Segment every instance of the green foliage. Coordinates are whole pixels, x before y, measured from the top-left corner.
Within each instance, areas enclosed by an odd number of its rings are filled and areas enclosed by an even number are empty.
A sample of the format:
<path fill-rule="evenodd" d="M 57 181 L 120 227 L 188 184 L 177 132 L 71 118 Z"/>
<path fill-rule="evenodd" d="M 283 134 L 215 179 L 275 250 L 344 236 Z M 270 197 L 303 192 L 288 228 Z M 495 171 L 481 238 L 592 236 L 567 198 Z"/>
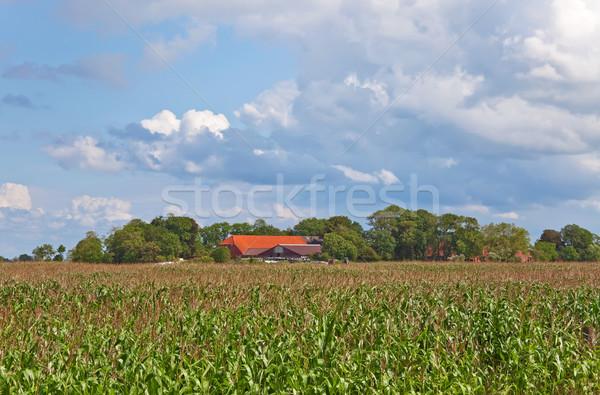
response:
<path fill-rule="evenodd" d="M 56 254 L 53 259 L 55 261 L 63 261 L 64 259 L 64 253 L 66 252 L 66 248 L 65 246 L 61 244 L 57 249 L 56 252 Z"/>
<path fill-rule="evenodd" d="M 540 241 L 544 242 L 548 242 L 554 244 L 556 249 L 560 247 L 564 246 L 561 233 L 555 230 L 549 229 L 545 229 L 540 237 Z"/>
<path fill-rule="evenodd" d="M 71 260 L 75 262 L 79 262 L 98 263 L 105 262 L 105 257 L 103 249 L 102 242 L 93 231 L 89 231 L 84 239 L 80 241 L 70 253 Z"/>
<path fill-rule="evenodd" d="M 214 261 L 218 263 L 222 263 L 227 262 L 231 260 L 231 256 L 230 252 L 228 248 L 221 246 L 223 247 L 218 247 L 213 250 L 210 255 L 214 260 Z"/>
<path fill-rule="evenodd" d="M 586 251 L 590 245 L 592 245 L 597 237 L 597 236 L 588 230 L 573 224 L 574 225 L 567 225 L 561 229 L 561 234 L 564 245 L 568 247 L 571 246 L 575 249 L 579 257 L 584 259 L 586 255 Z"/>
<path fill-rule="evenodd" d="M 71 288 L 57 281 L 24 282 L 2 281 L 0 291 L 6 328 L 0 329 L 0 387 L 3 393 L 195 393 L 218 394 L 266 393 L 383 394 L 408 393 L 600 393 L 600 357 L 594 328 L 600 328 L 600 296 L 597 288 L 556 289 L 545 284 L 514 282 L 504 284 L 461 282 L 451 284 L 390 282 L 377 286 L 367 284 L 350 286 L 342 267 L 325 267 L 328 276 L 338 272 L 341 285 L 317 286 L 300 281 L 296 284 L 211 284 L 186 281 L 158 286 L 148 281 L 136 287 L 113 282 L 112 274 L 87 279 Z M 284 269 L 302 277 L 305 269 L 298 265 Z M 167 275 L 177 268 L 165 267 L 160 270 Z M 242 278 L 256 278 L 256 273 L 245 273 Z M 195 271 L 188 277 L 201 278 Z"/>
<path fill-rule="evenodd" d="M 559 254 L 562 260 L 565 261 L 569 262 L 578 261 L 580 260 L 580 256 L 574 246 L 570 245 L 567 246 L 560 249 Z"/>
<path fill-rule="evenodd" d="M 585 261 L 594 262 L 600 262 L 600 245 L 596 244 L 592 244 L 588 246 L 584 252 L 583 258 Z"/>
<path fill-rule="evenodd" d="M 199 229 L 198 236 L 199 242 L 210 249 L 213 249 L 230 235 L 231 225 L 226 222 L 219 223 L 215 223 L 209 226 L 204 227 Z"/>
<path fill-rule="evenodd" d="M 392 260 L 394 256 L 394 253 L 396 245 L 396 240 L 393 235 L 392 232 L 387 229 L 372 229 L 366 232 L 366 238 L 368 243 L 383 260 Z"/>
<path fill-rule="evenodd" d="M 41 246 L 39 246 L 34 249 L 32 253 L 35 260 L 40 261 L 51 261 L 54 256 L 56 253 L 53 247 L 49 244 L 44 244 Z"/>
<path fill-rule="evenodd" d="M 171 250 L 172 255 L 176 257 L 188 258 L 196 254 L 196 241 L 198 237 L 199 227 L 195 220 L 191 218 L 169 214 L 167 218 L 159 217 L 156 218 L 150 223 L 156 227 L 164 228 L 177 237 L 179 242 L 179 249 L 173 241 L 169 241 L 170 246 L 166 248 Z M 166 253 L 164 245 L 161 245 L 161 249 Z"/>
<path fill-rule="evenodd" d="M 301 236 L 316 236 L 323 237 L 325 233 L 326 225 L 327 220 L 323 219 L 313 218 L 307 218 L 298 222 L 293 228 L 293 234 Z"/>
<path fill-rule="evenodd" d="M 26 254 L 21 254 L 17 259 L 17 261 L 31 261 L 35 259 L 31 256 Z"/>
<path fill-rule="evenodd" d="M 529 233 L 524 229 L 513 224 L 501 223 L 496 224 L 492 223 L 482 227 L 484 248 L 488 251 L 498 255 L 501 261 L 510 262 L 515 261 L 516 257 L 517 251 L 525 252 L 529 250 L 530 242 Z"/>
<path fill-rule="evenodd" d="M 285 233 L 278 228 L 272 225 L 268 225 L 264 219 L 257 219 L 251 226 L 251 233 L 249 234 L 256 235 L 284 235 Z"/>
<path fill-rule="evenodd" d="M 556 261 L 559 255 L 556 249 L 555 244 L 550 242 L 544 241 L 537 241 L 533 249 L 532 250 L 533 256 L 535 260 L 541 262 L 545 262 Z"/>
<path fill-rule="evenodd" d="M 347 257 L 352 261 L 356 260 L 358 253 L 357 247 L 353 243 L 341 236 L 335 233 L 329 233 L 324 236 L 322 247 L 322 252 L 336 259 L 344 259 L 342 258 Z"/>

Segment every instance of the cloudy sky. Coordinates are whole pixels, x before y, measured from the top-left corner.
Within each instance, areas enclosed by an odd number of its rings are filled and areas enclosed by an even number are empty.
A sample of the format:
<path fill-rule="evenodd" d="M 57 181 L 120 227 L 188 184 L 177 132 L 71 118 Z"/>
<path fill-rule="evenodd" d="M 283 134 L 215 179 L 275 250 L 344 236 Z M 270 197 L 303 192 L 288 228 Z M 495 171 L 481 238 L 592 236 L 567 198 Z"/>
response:
<path fill-rule="evenodd" d="M 203 225 L 220 220 L 251 221 L 260 216 L 282 227 L 292 226 L 299 216 L 346 214 L 361 216 L 391 203 L 474 216 L 482 223 L 508 221 L 527 228 L 535 239 L 543 229 L 577 223 L 599 234 L 600 188 L 600 2 L 592 0 L 477 1 L 473 0 L 325 0 L 298 2 L 263 0 L 248 1 L 128 0 L 0 0 L 0 256 L 13 257 L 46 242 L 70 248 L 92 228 L 102 234 L 134 217 L 149 219 L 170 212 L 193 216 Z"/>

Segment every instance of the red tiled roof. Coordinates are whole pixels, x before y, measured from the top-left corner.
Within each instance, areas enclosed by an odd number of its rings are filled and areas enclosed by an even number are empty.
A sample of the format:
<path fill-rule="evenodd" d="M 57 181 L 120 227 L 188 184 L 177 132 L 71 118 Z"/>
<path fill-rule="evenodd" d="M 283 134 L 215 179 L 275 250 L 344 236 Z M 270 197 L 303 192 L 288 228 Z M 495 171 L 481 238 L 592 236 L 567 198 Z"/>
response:
<path fill-rule="evenodd" d="M 228 238 L 218 245 L 221 246 L 234 245 L 244 254 L 249 248 L 256 249 L 269 249 L 281 244 L 300 244 L 305 245 L 307 244 L 304 238 L 300 236 L 268 236 L 246 235 L 235 235 Z"/>

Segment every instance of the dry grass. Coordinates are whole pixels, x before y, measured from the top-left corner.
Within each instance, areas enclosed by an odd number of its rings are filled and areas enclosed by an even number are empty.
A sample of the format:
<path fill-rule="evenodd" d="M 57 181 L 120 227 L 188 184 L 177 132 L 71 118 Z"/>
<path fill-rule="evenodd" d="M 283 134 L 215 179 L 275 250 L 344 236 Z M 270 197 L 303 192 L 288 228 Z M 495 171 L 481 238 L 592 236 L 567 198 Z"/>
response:
<path fill-rule="evenodd" d="M 290 263 L 264 264 L 208 264 L 186 263 L 168 265 L 144 264 L 110 265 L 61 262 L 32 262 L 10 263 L 0 263 L 0 282 L 25 282 L 34 284 L 51 280 L 67 287 L 72 287 L 92 281 L 106 285 L 117 284 L 128 287 L 149 283 L 164 285 L 174 285 L 192 282 L 202 286 L 225 284 L 231 286 L 245 286 L 272 284 L 288 287 L 307 285 L 315 287 L 358 287 L 364 285 L 374 285 L 429 282 L 433 284 L 453 283 L 457 282 L 498 284 L 509 282 L 542 283 L 555 288 L 572 288 L 586 285 L 592 287 L 600 287 L 600 263 L 540 263 L 528 264 L 506 263 L 434 263 L 412 262 L 386 262 L 330 266 L 321 264 Z"/>

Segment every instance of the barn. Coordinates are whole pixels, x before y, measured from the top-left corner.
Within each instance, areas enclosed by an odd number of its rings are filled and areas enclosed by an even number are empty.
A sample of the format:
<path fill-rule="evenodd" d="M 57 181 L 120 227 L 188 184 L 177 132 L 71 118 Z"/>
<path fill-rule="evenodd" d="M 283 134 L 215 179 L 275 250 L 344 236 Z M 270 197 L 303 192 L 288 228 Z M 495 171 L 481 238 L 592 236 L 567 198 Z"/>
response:
<path fill-rule="evenodd" d="M 271 236 L 249 235 L 234 235 L 223 241 L 219 246 L 224 246 L 229 248 L 232 258 L 239 256 L 244 257 L 277 258 L 300 258 L 308 256 L 310 254 L 317 254 L 321 253 L 321 245 L 318 243 L 319 239 L 314 237 L 292 236 Z"/>

